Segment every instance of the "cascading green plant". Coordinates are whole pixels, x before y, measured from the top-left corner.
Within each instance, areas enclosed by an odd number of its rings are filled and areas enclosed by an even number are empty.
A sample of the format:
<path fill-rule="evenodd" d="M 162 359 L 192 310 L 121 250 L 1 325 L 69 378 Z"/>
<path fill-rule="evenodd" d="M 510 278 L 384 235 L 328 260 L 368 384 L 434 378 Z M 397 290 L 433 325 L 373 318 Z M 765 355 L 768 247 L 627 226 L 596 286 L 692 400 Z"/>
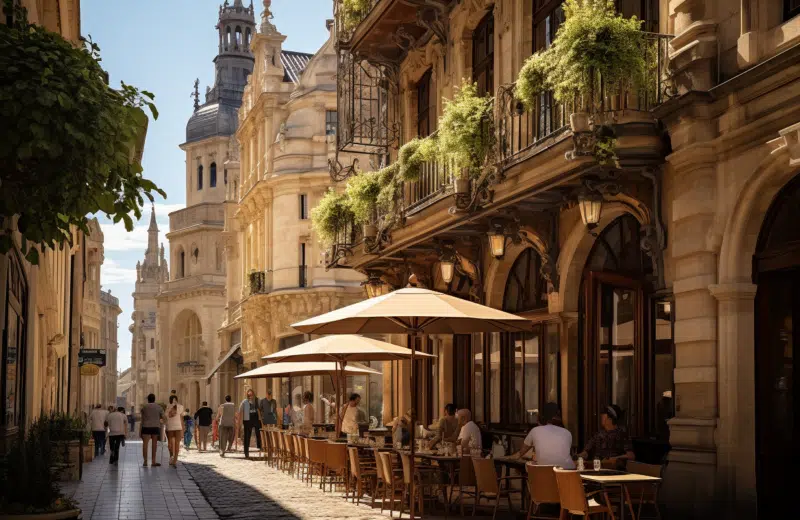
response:
<path fill-rule="evenodd" d="M 340 0 L 339 8 L 340 10 L 340 21 L 346 31 L 351 31 L 364 19 L 371 9 L 371 0 Z"/>
<path fill-rule="evenodd" d="M 368 224 L 372 223 L 376 213 L 377 201 L 381 191 L 380 176 L 379 172 L 361 172 L 348 179 L 345 192 L 348 200 L 349 207 L 353 214 L 356 223 L 361 224 Z"/>
<path fill-rule="evenodd" d="M 342 193 L 338 193 L 331 189 L 325 195 L 311 212 L 312 226 L 320 240 L 323 244 L 330 245 L 334 243 L 338 233 L 348 221 L 354 219 L 354 215 L 349 202 L 347 195 Z"/>
<path fill-rule="evenodd" d="M 493 120 L 494 98 L 490 96 L 479 96 L 476 84 L 464 80 L 451 100 L 445 100 L 443 112 L 438 122 L 438 156 L 444 163 L 452 165 L 456 178 L 475 178 L 479 176 L 483 165 L 493 150 L 494 140 Z"/>
<path fill-rule="evenodd" d="M 422 172 L 422 165 L 435 159 L 439 152 L 437 138 L 432 136 L 422 138 L 415 138 L 405 144 L 399 149 L 398 153 L 399 173 L 403 180 L 407 182 L 414 182 L 418 181 Z"/>

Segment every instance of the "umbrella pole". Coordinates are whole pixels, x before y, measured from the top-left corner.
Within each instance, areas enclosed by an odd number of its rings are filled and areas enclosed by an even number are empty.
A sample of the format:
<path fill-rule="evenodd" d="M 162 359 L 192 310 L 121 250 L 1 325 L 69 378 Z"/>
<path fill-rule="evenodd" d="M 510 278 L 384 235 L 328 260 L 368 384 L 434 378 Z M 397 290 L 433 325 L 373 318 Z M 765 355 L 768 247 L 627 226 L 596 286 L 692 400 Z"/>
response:
<path fill-rule="evenodd" d="M 408 348 L 411 349 L 410 364 L 411 403 L 410 432 L 410 471 L 411 475 L 410 482 L 410 509 L 409 511 L 411 520 L 415 518 L 416 507 L 415 494 L 415 481 L 416 425 L 416 410 L 415 404 L 416 384 L 415 361 L 415 346 L 416 332 L 413 332 L 408 335 Z"/>
<path fill-rule="evenodd" d="M 340 364 L 338 360 L 336 363 L 335 383 L 334 386 L 335 388 L 334 411 L 336 419 L 335 425 L 335 431 L 337 439 L 341 434 L 341 423 L 340 410 L 341 406 L 340 395 L 341 384 L 340 373 Z"/>

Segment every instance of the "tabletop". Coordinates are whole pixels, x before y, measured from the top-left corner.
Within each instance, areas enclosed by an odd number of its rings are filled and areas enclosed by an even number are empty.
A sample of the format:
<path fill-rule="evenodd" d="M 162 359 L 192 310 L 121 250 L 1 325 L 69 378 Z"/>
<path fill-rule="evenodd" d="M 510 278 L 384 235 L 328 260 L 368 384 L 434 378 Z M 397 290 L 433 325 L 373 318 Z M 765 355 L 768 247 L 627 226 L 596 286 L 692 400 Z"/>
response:
<path fill-rule="evenodd" d="M 581 478 L 588 481 L 600 484 L 620 484 L 650 482 L 655 483 L 661 481 L 662 478 L 650 476 L 631 473 L 625 473 L 609 475 L 610 474 L 601 474 L 593 475 L 591 471 L 581 472 Z"/>

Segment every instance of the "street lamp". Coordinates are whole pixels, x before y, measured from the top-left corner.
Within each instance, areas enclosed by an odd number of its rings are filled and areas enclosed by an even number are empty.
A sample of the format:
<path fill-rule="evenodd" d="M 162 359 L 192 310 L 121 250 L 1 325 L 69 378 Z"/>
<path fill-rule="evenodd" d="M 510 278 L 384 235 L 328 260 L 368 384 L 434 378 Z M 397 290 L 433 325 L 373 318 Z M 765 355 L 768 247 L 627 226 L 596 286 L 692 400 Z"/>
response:
<path fill-rule="evenodd" d="M 455 265 L 453 258 L 453 256 L 448 256 L 440 259 L 440 271 L 442 279 L 444 283 L 449 284 L 452 280 L 454 275 Z"/>
<path fill-rule="evenodd" d="M 360 284 L 365 288 L 368 298 L 372 298 L 384 294 L 384 288 L 386 284 L 381 279 L 378 273 L 370 272 L 368 275 L 368 279 Z"/>
<path fill-rule="evenodd" d="M 495 258 L 499 258 L 504 257 L 506 237 L 502 225 L 495 224 L 493 228 L 488 232 L 488 236 L 491 253 Z"/>
<path fill-rule="evenodd" d="M 582 220 L 585 226 L 591 231 L 597 226 L 601 218 L 603 199 L 602 195 L 596 192 L 586 189 L 581 192 L 578 198 L 578 202 Z"/>

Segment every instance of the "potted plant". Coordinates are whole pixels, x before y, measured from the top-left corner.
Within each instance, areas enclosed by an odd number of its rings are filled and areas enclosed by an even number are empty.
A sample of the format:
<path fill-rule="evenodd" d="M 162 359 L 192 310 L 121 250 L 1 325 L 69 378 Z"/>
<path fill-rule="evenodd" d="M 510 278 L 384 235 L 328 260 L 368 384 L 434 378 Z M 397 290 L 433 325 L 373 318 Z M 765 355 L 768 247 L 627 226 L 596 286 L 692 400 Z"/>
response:
<path fill-rule="evenodd" d="M 361 172 L 356 175 L 349 178 L 347 184 L 345 192 L 347 199 L 347 203 L 352 214 L 355 222 L 362 225 L 363 237 L 371 239 L 377 236 L 376 216 L 377 210 L 377 200 L 381 190 L 380 179 L 379 173 L 375 172 Z"/>
<path fill-rule="evenodd" d="M 0 520 L 61 520 L 78 518 L 81 512 L 73 501 L 65 497 L 58 489 L 52 467 L 59 461 L 59 454 L 51 437 L 51 425 L 48 417 L 41 417 L 31 424 L 25 437 L 17 439 L 6 456 L 4 471 L 4 484 L 0 490 Z"/>
<path fill-rule="evenodd" d="M 354 216 L 346 194 L 341 194 L 330 189 L 311 212 L 312 222 L 312 226 L 322 243 L 328 245 L 335 243 L 338 234 L 348 222 L 353 220 Z"/>
<path fill-rule="evenodd" d="M 59 477 L 68 480 L 76 480 L 80 479 L 81 450 L 88 440 L 88 432 L 86 428 L 86 423 L 81 417 L 59 412 L 54 412 L 43 418 L 43 426 L 47 426 L 49 439 L 57 453 L 59 461 L 56 463 L 59 469 Z"/>
<path fill-rule="evenodd" d="M 431 136 L 423 138 L 414 138 L 400 148 L 398 152 L 399 174 L 405 182 L 417 182 L 422 174 L 422 167 L 424 163 L 435 160 L 438 152 L 438 143 L 436 137 Z"/>
<path fill-rule="evenodd" d="M 479 96 L 476 84 L 465 81 L 457 90 L 452 100 L 445 100 L 443 112 L 439 120 L 438 133 L 438 153 L 441 160 L 452 168 L 454 179 L 454 189 L 457 194 L 470 193 L 470 181 L 480 175 L 481 169 L 490 156 L 494 142 L 494 132 L 492 127 L 494 102 L 492 96 Z"/>

